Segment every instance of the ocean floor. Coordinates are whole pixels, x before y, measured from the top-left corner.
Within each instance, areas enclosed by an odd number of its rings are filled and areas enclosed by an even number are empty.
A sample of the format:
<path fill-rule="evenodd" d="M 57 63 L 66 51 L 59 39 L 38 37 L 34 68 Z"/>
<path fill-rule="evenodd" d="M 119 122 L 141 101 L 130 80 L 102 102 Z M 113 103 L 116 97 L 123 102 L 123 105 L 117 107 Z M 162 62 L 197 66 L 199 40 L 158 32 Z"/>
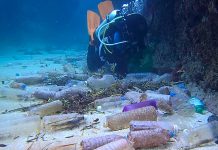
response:
<path fill-rule="evenodd" d="M 85 52 L 80 52 L 75 50 L 67 51 L 57 50 L 52 52 L 45 52 L 43 51 L 37 52 L 20 50 L 10 56 L 6 55 L 0 56 L 0 71 L 1 69 L 0 78 L 1 83 L 0 86 L 0 131 L 5 131 L 6 135 L 4 133 L 0 133 L 0 150 L 44 150 L 64 149 L 65 150 L 81 150 L 80 143 L 84 138 L 97 137 L 103 135 L 116 134 L 126 137 L 129 131 L 129 129 L 115 131 L 111 131 L 110 129 L 105 127 L 106 117 L 118 113 L 122 112 L 122 107 L 118 106 L 99 110 L 93 109 L 83 114 L 85 118 L 80 125 L 71 129 L 67 129 L 56 131 L 42 131 L 42 127 L 41 120 L 36 120 L 32 125 L 29 121 L 21 123 L 19 121 L 29 116 L 28 109 L 46 103 L 51 100 L 39 99 L 33 96 L 34 92 L 39 89 L 44 89 L 49 92 L 50 87 L 54 88 L 51 81 L 51 86 L 47 81 L 46 83 L 25 85 L 25 89 L 16 86 L 13 88 L 10 86 L 14 79 L 24 76 L 28 76 L 43 75 L 49 73 L 70 74 L 68 73 L 79 74 L 84 73 L 85 69 Z M 181 132 L 186 129 L 191 129 L 206 124 L 207 124 L 207 118 L 213 114 L 205 110 L 204 114 L 195 113 L 192 115 L 184 117 L 176 113 L 172 115 L 165 115 L 162 111 L 158 111 L 157 121 L 168 121 L 179 126 Z M 178 147 L 177 137 L 175 137 L 166 145 L 152 149 L 177 149 Z M 197 150 L 216 150 L 218 147 L 214 142 L 210 142 L 195 148 Z M 64 89 L 66 85 L 58 85 L 58 89 L 60 87 Z M 57 94 L 60 90 L 55 90 Z M 57 82 L 60 83 L 59 78 Z M 83 82 L 87 84 L 87 81 Z"/>

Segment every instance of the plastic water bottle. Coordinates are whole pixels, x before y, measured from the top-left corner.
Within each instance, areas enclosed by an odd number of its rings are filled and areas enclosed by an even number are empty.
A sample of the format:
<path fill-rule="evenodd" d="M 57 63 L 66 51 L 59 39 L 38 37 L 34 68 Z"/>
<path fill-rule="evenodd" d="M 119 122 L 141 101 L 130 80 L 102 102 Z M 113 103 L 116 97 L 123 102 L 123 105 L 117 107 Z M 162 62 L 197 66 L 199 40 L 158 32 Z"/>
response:
<path fill-rule="evenodd" d="M 196 112 L 202 114 L 203 114 L 203 112 L 205 109 L 205 104 L 199 99 L 195 97 L 193 97 L 189 100 L 190 104 L 194 105 L 195 109 Z"/>
<path fill-rule="evenodd" d="M 177 143 L 180 144 L 176 147 L 181 148 L 189 149 L 197 147 L 202 144 L 215 140 L 218 135 L 218 121 L 214 121 L 212 122 L 207 124 L 191 129 L 187 130 L 187 129 L 183 131 L 182 136 L 181 134 L 180 142 Z"/>
<path fill-rule="evenodd" d="M 171 122 L 159 121 L 131 121 L 130 124 L 130 130 L 133 131 L 143 130 L 147 130 L 155 128 L 161 128 L 167 130 L 170 137 L 172 137 L 176 136 L 179 130 L 179 127 L 175 124 L 169 123 Z"/>

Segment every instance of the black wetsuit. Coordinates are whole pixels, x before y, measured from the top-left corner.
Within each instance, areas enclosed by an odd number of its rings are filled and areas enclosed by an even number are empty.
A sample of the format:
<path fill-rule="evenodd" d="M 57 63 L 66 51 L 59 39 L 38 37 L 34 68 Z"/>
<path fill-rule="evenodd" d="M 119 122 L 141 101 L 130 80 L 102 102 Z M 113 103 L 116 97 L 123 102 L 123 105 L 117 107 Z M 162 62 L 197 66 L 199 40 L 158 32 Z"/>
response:
<path fill-rule="evenodd" d="M 129 60 L 133 58 L 135 59 L 139 59 L 142 57 L 145 46 L 145 44 L 144 40 L 146 36 L 147 32 L 147 25 L 144 17 L 138 14 L 129 14 L 111 24 L 108 28 L 105 33 L 105 37 L 109 38 L 108 39 L 107 43 L 116 43 L 122 41 L 129 41 L 127 42 L 122 44 L 111 46 L 106 46 L 102 45 L 96 36 L 96 34 L 94 34 L 94 43 L 89 45 L 88 49 L 87 60 L 88 69 L 91 71 L 95 71 L 104 65 L 105 61 L 116 64 L 115 72 L 122 75 L 126 74 L 128 71 L 128 66 Z"/>

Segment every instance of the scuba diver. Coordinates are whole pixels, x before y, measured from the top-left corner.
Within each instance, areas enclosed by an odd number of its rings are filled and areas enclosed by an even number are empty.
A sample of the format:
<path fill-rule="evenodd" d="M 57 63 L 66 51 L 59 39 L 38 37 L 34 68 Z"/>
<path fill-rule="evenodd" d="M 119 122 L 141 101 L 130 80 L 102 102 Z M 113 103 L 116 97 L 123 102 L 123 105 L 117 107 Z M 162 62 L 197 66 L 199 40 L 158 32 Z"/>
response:
<path fill-rule="evenodd" d="M 102 20 L 100 24 L 100 18 L 98 14 L 92 11 L 88 10 L 87 13 L 87 22 L 90 39 L 87 56 L 87 64 L 88 68 L 91 72 L 95 72 L 105 64 L 107 63 L 111 64 L 115 64 L 115 72 L 120 75 L 124 75 L 128 72 L 128 68 L 131 59 L 141 59 L 145 50 L 145 40 L 147 32 L 147 24 L 145 18 L 141 15 L 137 13 L 132 13 L 126 5 L 120 10 L 114 10 L 113 5 L 111 1 L 104 1 L 99 4 L 98 7 Z"/>

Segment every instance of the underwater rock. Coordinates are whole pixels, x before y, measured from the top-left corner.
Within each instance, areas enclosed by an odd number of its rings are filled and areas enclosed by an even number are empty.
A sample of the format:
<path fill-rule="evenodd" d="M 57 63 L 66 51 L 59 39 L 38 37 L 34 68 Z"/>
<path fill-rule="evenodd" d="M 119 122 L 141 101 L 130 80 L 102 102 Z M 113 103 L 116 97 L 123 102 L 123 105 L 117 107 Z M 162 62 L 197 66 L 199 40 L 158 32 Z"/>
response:
<path fill-rule="evenodd" d="M 128 135 L 128 139 L 133 143 L 133 147 L 136 148 L 151 148 L 156 147 L 167 144 L 167 143 L 170 139 L 170 137 L 167 131 L 168 130 L 166 130 L 159 128 L 155 128 L 157 129 L 143 130 L 135 131 L 131 131 Z"/>
<path fill-rule="evenodd" d="M 31 109 L 29 112 L 30 115 L 40 115 L 40 117 L 47 116 L 45 115 L 50 115 L 54 114 L 63 110 L 63 103 L 61 101 L 57 100 L 58 101 L 55 101 L 45 104 L 42 105 Z"/>
<path fill-rule="evenodd" d="M 135 150 L 127 139 L 119 139 L 119 140 L 111 142 L 102 146 L 97 148 L 96 150 Z"/>
<path fill-rule="evenodd" d="M 157 120 L 157 116 L 156 109 L 152 106 L 147 106 L 149 107 L 145 107 L 133 110 L 112 115 L 113 116 L 107 116 L 106 118 L 106 122 L 105 126 L 110 128 L 112 130 L 117 130 L 124 129 L 129 127 L 129 123 L 134 120 L 138 120 L 140 121 L 144 120 L 155 121 Z"/>
<path fill-rule="evenodd" d="M 42 120 L 43 130 L 48 132 L 49 131 L 54 131 L 70 128 L 72 128 L 80 125 L 84 119 L 84 116 L 76 113 L 71 113 L 69 114 L 64 114 L 48 116 L 44 116 Z"/>
<path fill-rule="evenodd" d="M 116 141 L 123 138 L 122 136 L 113 134 L 111 135 L 100 136 L 98 137 L 90 138 L 82 140 L 80 144 L 82 148 L 82 150 L 92 150 L 102 146 L 111 142 Z"/>
<path fill-rule="evenodd" d="M 15 79 L 15 82 L 22 83 L 29 85 L 32 85 L 44 83 L 42 82 L 45 81 L 46 78 L 43 76 L 37 75 L 33 75 L 31 76 L 20 76 Z"/>
<path fill-rule="evenodd" d="M 116 81 L 114 77 L 112 76 L 114 75 L 105 75 L 101 78 L 97 78 L 93 77 L 94 76 L 88 78 L 87 81 L 87 85 L 91 88 L 97 90 L 107 88 L 112 86 L 112 84 L 116 83 Z"/>

